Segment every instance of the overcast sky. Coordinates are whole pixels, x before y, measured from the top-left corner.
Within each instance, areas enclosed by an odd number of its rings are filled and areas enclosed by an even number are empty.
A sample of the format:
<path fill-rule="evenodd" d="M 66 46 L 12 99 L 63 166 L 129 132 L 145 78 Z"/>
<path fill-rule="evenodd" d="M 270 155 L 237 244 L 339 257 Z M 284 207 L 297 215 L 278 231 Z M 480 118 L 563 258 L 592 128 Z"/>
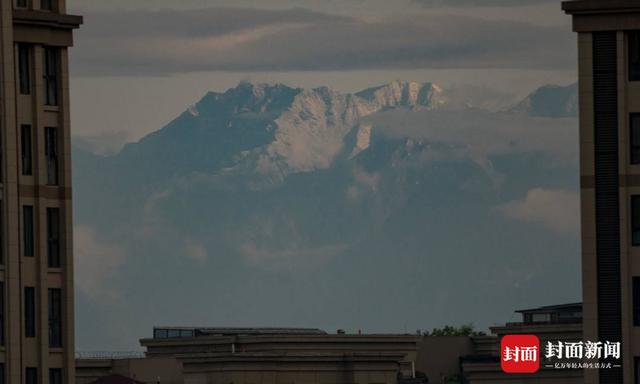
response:
<path fill-rule="evenodd" d="M 85 25 L 77 32 L 76 46 L 72 51 L 72 112 L 74 135 L 84 137 L 99 137 L 106 142 L 123 143 L 160 128 L 210 90 L 224 90 L 243 80 L 284 83 L 306 87 L 326 85 L 346 91 L 353 91 L 398 79 L 436 82 L 446 86 L 469 83 L 500 89 L 520 96 L 545 83 L 572 83 L 575 78 L 575 38 L 570 32 L 569 18 L 563 15 L 558 0 L 183 0 L 112 0 L 108 2 L 93 0 L 69 0 L 69 12 L 85 15 Z"/>

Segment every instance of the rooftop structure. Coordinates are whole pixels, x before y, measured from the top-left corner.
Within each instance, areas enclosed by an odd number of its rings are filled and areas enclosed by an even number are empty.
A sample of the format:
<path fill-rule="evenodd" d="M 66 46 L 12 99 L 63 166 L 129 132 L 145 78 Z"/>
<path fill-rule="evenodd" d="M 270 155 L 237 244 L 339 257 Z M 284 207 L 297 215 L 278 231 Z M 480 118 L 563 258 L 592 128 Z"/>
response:
<path fill-rule="evenodd" d="M 313 328 L 287 328 L 265 327 L 261 328 L 239 327 L 216 327 L 210 328 L 204 327 L 155 327 L 153 331 L 153 339 L 181 338 L 199 337 L 210 336 L 238 336 L 261 335 L 327 335 L 325 331 Z"/>

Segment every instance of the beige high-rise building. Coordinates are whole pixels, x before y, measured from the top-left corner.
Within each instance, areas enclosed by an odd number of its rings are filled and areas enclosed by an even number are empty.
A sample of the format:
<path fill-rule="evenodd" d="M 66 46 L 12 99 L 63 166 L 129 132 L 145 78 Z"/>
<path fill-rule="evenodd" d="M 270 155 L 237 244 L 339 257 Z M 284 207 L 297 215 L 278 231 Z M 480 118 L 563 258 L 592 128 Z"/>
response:
<path fill-rule="evenodd" d="M 623 384 L 640 383 L 640 111 L 640 0 L 580 0 L 563 2 L 563 10 L 573 16 L 573 29 L 578 33 L 579 65 L 581 189 L 582 205 L 582 261 L 584 313 L 584 339 L 594 341 L 622 341 L 622 359 L 608 361 L 613 364 L 621 364 L 622 368 L 585 370 L 585 383 Z"/>
<path fill-rule="evenodd" d="M 0 170 L 1 176 L 0 241 L 0 383 L 21 384 L 51 384 L 74 383 L 74 323 L 71 182 L 68 62 L 68 47 L 73 46 L 72 31 L 82 23 L 82 17 L 66 15 L 65 0 L 0 0 Z"/>

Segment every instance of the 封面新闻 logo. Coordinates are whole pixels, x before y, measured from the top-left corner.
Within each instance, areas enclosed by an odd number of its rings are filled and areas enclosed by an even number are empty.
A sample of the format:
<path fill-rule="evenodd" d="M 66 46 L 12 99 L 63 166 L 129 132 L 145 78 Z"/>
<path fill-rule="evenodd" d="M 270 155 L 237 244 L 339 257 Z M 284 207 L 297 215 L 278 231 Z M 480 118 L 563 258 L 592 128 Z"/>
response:
<path fill-rule="evenodd" d="M 502 337 L 500 353 L 501 367 L 504 373 L 533 374 L 537 372 L 543 367 L 547 369 L 621 369 L 621 343 L 606 341 L 602 342 L 582 341 L 546 341 L 542 352 L 540 339 L 534 335 L 507 335 Z"/>
<path fill-rule="evenodd" d="M 501 341 L 501 367 L 504 372 L 509 373 L 536 373 L 540 368 L 540 341 L 538 337 L 534 335 L 505 335 Z"/>

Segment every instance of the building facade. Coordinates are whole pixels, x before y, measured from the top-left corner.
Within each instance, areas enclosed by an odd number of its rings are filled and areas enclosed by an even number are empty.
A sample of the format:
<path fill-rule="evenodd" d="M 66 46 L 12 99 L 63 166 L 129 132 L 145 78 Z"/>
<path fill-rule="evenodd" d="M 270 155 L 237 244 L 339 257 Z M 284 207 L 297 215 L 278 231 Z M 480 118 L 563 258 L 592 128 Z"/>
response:
<path fill-rule="evenodd" d="M 71 225 L 71 187 L 68 64 L 67 48 L 73 44 L 72 31 L 82 23 L 82 17 L 66 15 L 65 0 L 0 0 L 0 170 L 1 174 L 0 243 L 0 383 L 21 384 L 51 384 L 74 383 L 74 334 L 73 267 Z"/>
<path fill-rule="evenodd" d="M 582 214 L 582 261 L 585 340 L 622 342 L 622 368 L 585 371 L 585 383 L 628 384 L 640 382 L 637 370 L 640 353 L 640 262 L 640 2 L 633 0 L 615 0 L 609 1 L 581 0 L 563 2 L 563 10 L 573 16 L 573 30 L 578 33 L 580 118 L 580 159 Z M 609 363 L 620 364 L 618 360 Z"/>
<path fill-rule="evenodd" d="M 534 375 L 516 375 L 503 373 L 500 366 L 500 341 L 503 335 L 534 334 L 539 336 L 542 342 L 576 342 L 582 340 L 582 304 L 574 303 L 516 311 L 522 315 L 522 321 L 491 327 L 491 335 L 459 336 L 446 337 L 401 334 L 397 335 L 329 333 L 316 329 L 284 328 L 204 328 L 160 327 L 154 329 L 153 337 L 139 340 L 146 350 L 144 356 L 85 356 L 76 361 L 77 384 L 90 384 L 101 378 L 117 374 L 148 384 L 280 384 L 285 383 L 308 384 L 412 384 L 437 383 L 460 384 L 583 384 L 583 369 L 557 369 L 544 367 Z"/>
<path fill-rule="evenodd" d="M 117 359 L 78 359 L 76 371 L 78 384 L 91 383 L 97 379 L 112 374 L 120 374 L 148 384 L 223 384 L 227 383 L 244 384 L 280 384 L 285 383 L 308 384 L 424 384 L 424 380 L 415 378 L 417 346 L 421 337 L 417 335 L 349 334 L 342 332 L 330 334 L 318 329 L 284 328 L 199 328 L 163 327 L 154 329 L 153 338 L 141 339 L 141 345 L 146 348 L 145 358 Z"/>

